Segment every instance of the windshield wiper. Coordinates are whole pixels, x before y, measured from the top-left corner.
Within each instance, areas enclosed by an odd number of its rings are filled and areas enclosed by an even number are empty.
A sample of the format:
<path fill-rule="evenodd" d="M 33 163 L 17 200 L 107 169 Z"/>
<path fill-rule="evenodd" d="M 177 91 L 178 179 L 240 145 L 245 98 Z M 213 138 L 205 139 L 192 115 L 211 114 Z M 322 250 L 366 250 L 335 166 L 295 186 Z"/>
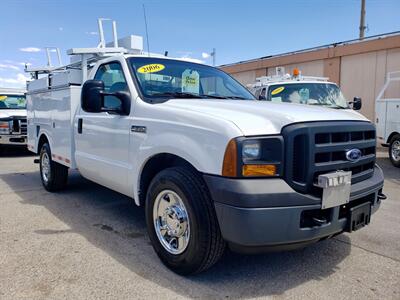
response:
<path fill-rule="evenodd" d="M 200 96 L 206 98 L 222 99 L 227 99 L 227 97 L 223 96 L 212 95 L 202 94 L 198 96 Z"/>
<path fill-rule="evenodd" d="M 224 98 L 230 99 L 243 100 L 247 100 L 249 99 L 238 96 L 228 96 Z"/>
<path fill-rule="evenodd" d="M 346 109 L 349 107 L 338 106 L 340 105 L 335 105 L 320 103 L 310 103 L 306 105 L 322 106 L 326 106 L 330 108 L 339 109 Z"/>
<path fill-rule="evenodd" d="M 161 93 L 153 94 L 153 96 L 158 96 L 162 97 L 164 96 L 168 97 L 168 96 L 176 98 L 203 98 L 199 95 L 193 94 L 192 93 L 176 92 L 163 92 L 165 93 Z"/>
<path fill-rule="evenodd" d="M 161 93 L 153 94 L 153 96 L 161 96 L 159 97 L 169 96 L 177 98 L 198 98 L 196 99 L 204 98 L 223 99 L 231 99 L 246 100 L 245 98 L 237 96 L 224 96 L 214 95 L 200 94 L 196 94 L 181 92 L 165 92 Z"/>

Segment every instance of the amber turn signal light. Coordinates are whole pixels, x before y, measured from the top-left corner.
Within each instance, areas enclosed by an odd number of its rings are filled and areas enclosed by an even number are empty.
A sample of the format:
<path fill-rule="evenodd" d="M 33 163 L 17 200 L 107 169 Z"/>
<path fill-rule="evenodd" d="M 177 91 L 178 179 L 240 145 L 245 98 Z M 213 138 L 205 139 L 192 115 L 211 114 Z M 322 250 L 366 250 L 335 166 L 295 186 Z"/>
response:
<path fill-rule="evenodd" d="M 232 140 L 230 140 L 227 146 L 224 157 L 222 171 L 222 176 L 231 177 L 237 177 L 237 159 L 238 161 L 237 154 L 237 146 L 236 142 L 233 138 Z"/>
<path fill-rule="evenodd" d="M 265 164 L 267 165 L 244 165 L 242 169 L 242 175 L 247 177 L 252 176 L 274 176 L 278 173 L 276 173 L 277 169 L 275 165 L 271 165 Z"/>

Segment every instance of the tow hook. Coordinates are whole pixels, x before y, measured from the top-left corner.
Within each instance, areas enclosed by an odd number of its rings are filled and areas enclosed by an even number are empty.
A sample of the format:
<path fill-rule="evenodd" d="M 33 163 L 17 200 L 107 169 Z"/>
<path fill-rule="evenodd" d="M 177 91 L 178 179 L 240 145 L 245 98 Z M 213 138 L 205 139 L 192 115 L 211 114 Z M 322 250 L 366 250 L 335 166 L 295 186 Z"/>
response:
<path fill-rule="evenodd" d="M 326 224 L 328 222 L 326 218 L 322 217 L 313 217 L 312 219 L 315 224 L 319 226 Z"/>
<path fill-rule="evenodd" d="M 377 194 L 379 195 L 377 196 L 379 200 L 386 200 L 387 198 L 387 196 L 385 195 L 381 192 Z"/>

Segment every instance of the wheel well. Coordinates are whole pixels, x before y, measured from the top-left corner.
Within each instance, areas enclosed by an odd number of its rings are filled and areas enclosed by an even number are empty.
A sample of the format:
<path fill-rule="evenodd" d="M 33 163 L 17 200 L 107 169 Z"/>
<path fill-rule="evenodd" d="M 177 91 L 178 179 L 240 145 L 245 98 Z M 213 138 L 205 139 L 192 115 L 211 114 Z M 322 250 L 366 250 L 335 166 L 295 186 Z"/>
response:
<path fill-rule="evenodd" d="M 400 133 L 396 132 L 392 132 L 388 138 L 387 143 L 390 143 L 392 138 L 396 135 Z"/>
<path fill-rule="evenodd" d="M 179 166 L 184 166 L 192 169 L 197 172 L 196 168 L 184 159 L 178 156 L 172 154 L 166 153 L 161 153 L 163 154 L 158 154 L 149 159 L 146 163 L 142 171 L 140 179 L 139 190 L 139 202 L 140 206 L 144 205 L 146 198 L 147 191 L 152 179 L 154 178 L 156 174 L 167 168 Z"/>
<path fill-rule="evenodd" d="M 40 137 L 38 145 L 38 149 L 37 153 L 40 153 L 42 146 L 47 142 L 48 144 L 48 140 L 45 134 L 42 134 Z"/>

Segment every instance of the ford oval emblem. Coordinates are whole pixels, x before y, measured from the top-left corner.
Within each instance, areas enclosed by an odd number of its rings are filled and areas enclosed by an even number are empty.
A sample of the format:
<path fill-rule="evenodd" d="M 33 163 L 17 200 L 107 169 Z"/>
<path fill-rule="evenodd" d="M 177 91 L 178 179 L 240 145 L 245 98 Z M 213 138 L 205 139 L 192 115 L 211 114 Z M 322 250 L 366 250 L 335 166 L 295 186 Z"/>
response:
<path fill-rule="evenodd" d="M 362 154 L 361 150 L 357 149 L 352 149 L 346 152 L 346 156 L 347 160 L 354 162 L 355 162 L 359 161 L 362 155 Z"/>

